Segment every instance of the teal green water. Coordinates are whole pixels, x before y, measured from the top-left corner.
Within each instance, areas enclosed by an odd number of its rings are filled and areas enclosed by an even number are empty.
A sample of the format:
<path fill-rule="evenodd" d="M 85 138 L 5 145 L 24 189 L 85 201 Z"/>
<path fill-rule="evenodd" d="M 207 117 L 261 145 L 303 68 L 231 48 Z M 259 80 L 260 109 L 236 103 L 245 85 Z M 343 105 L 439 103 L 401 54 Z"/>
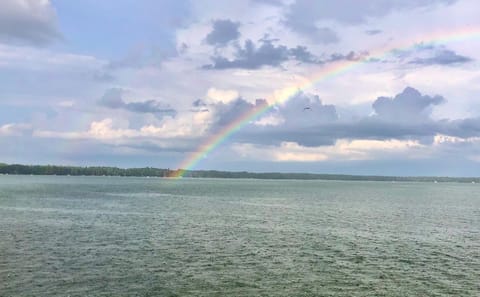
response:
<path fill-rule="evenodd" d="M 0 296 L 480 296 L 480 184 L 299 181 L 194 179 L 172 180 L 149 178 L 0 176 Z"/>

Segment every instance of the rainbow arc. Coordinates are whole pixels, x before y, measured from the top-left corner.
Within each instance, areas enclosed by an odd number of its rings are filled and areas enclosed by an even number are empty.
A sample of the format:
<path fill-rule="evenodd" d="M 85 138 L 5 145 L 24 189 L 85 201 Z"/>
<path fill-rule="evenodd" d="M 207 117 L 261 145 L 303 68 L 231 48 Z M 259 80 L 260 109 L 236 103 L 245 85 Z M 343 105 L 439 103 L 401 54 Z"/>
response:
<path fill-rule="evenodd" d="M 326 65 L 322 65 L 318 72 L 313 75 L 299 84 L 287 86 L 273 94 L 270 103 L 261 104 L 243 114 L 214 134 L 209 137 L 193 152 L 184 159 L 177 168 L 179 168 L 172 177 L 179 178 L 183 176 L 186 171 L 191 170 L 208 154 L 249 123 L 255 120 L 276 106 L 284 103 L 304 90 L 309 88 L 321 82 L 338 76 L 370 62 L 384 59 L 390 55 L 403 51 L 411 50 L 421 45 L 451 43 L 475 38 L 480 36 L 480 29 L 468 27 L 463 29 L 447 32 L 438 32 L 418 38 L 414 41 L 410 40 L 401 44 L 392 45 L 370 51 L 367 56 L 354 60 L 348 60 L 331 63 Z"/>

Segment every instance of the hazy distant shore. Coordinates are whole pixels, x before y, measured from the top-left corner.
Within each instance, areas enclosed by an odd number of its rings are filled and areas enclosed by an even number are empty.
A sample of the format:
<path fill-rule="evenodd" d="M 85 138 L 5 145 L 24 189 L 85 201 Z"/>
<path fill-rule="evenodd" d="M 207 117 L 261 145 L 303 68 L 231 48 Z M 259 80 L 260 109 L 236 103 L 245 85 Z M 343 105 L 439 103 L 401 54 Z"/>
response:
<path fill-rule="evenodd" d="M 336 180 L 359 181 L 386 181 L 393 182 L 400 181 L 431 182 L 452 182 L 475 183 L 480 183 L 480 177 L 453 177 L 419 176 L 393 176 L 359 175 L 329 174 L 301 173 L 289 173 L 267 172 L 262 173 L 241 171 L 240 172 L 209 170 L 188 170 L 183 173 L 182 177 L 197 178 L 240 178 L 263 179 L 290 179 L 313 180 Z M 10 164 L 0 163 L 0 174 L 19 175 L 42 175 L 85 176 L 120 176 L 143 177 L 172 177 L 177 176 L 179 170 L 175 170 L 149 167 L 141 168 L 127 168 L 92 166 L 87 167 L 71 166 L 45 165 L 32 165 Z"/>

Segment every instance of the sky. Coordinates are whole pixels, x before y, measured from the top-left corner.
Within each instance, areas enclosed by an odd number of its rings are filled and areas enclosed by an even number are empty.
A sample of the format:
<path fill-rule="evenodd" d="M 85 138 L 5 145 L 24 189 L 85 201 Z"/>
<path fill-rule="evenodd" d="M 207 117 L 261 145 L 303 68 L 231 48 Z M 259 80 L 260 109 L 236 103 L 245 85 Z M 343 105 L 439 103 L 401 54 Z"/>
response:
<path fill-rule="evenodd" d="M 178 168 L 265 172 L 298 172 L 375 175 L 395 175 L 480 176 L 480 7 L 477 0 L 246 0 L 242 1 L 132 0 L 75 1 L 59 0 L 1 0 L 0 8 L 0 163 L 55 164 L 59 165 Z"/>

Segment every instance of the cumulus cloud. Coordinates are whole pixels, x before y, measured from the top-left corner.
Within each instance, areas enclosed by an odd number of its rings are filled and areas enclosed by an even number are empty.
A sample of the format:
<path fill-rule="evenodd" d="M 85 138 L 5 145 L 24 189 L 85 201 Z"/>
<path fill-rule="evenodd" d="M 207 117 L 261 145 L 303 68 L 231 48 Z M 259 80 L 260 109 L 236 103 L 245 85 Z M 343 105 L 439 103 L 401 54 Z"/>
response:
<path fill-rule="evenodd" d="M 472 59 L 468 57 L 460 55 L 455 52 L 451 50 L 446 49 L 436 50 L 432 57 L 418 58 L 413 59 L 410 63 L 414 64 L 425 65 L 447 65 L 460 64 L 467 63 L 472 61 Z"/>
<path fill-rule="evenodd" d="M 452 121 L 442 121 L 443 127 L 442 134 L 459 137 L 463 138 L 467 138 L 480 136 L 480 117 L 476 117 L 472 118 L 460 119 Z"/>
<path fill-rule="evenodd" d="M 260 47 L 256 47 L 255 44 L 250 40 L 246 40 L 243 48 L 239 46 L 236 47 L 235 59 L 231 60 L 221 56 L 217 56 L 212 58 L 214 64 L 204 65 L 203 69 L 223 69 L 234 68 L 257 69 L 263 66 L 278 66 L 282 63 L 288 60 L 288 48 L 282 45 L 276 46 L 271 41 L 263 41 Z"/>
<path fill-rule="evenodd" d="M 266 145 L 244 144 L 237 144 L 233 146 L 234 150 L 244 157 L 255 159 L 269 160 L 277 162 L 315 162 L 331 160 L 342 161 L 378 159 L 389 155 L 402 153 L 423 148 L 421 144 L 416 141 L 408 140 L 388 140 L 384 141 L 374 140 L 351 140 L 341 139 L 330 145 L 314 147 L 303 146 L 293 142 L 283 142 L 275 146 Z"/>
<path fill-rule="evenodd" d="M 356 119 L 342 119 L 338 117 L 335 106 L 323 103 L 318 96 L 300 93 L 282 105 L 272 107 L 258 120 L 249 124 L 235 135 L 235 139 L 241 143 L 250 143 L 266 145 L 278 145 L 283 142 L 293 142 L 305 147 L 332 145 L 340 139 L 366 139 L 384 141 L 395 139 L 417 141 L 422 144 L 432 143 L 436 134 L 441 134 L 459 137 L 473 137 L 480 136 L 480 119 L 475 118 L 452 121 L 448 120 L 433 120 L 430 116 L 432 109 L 446 100 L 441 96 L 435 96 L 423 95 L 418 91 L 408 86 L 405 90 L 393 97 L 379 97 L 373 102 L 372 107 L 375 114 Z M 225 105 L 216 111 L 221 120 L 216 122 L 220 126 L 233 122 L 255 107 L 239 98 L 236 102 Z"/>
<path fill-rule="evenodd" d="M 285 120 L 284 124 L 291 126 L 311 126 L 320 123 L 333 122 L 337 120 L 338 116 L 334 105 L 324 104 L 318 95 L 308 94 L 300 92 L 284 104 L 279 106 L 276 110 Z"/>
<path fill-rule="evenodd" d="M 227 103 L 239 98 L 239 93 L 235 90 L 226 90 L 214 88 L 210 88 L 207 92 L 207 98 L 214 102 L 220 102 Z M 194 106 L 199 104 L 198 100 L 194 102 Z"/>
<path fill-rule="evenodd" d="M 334 105 L 326 104 L 316 95 L 300 92 L 286 102 L 267 108 L 267 101 L 262 99 L 250 102 L 239 96 L 232 100 L 220 100 L 198 99 L 193 102 L 194 111 L 189 113 L 193 118 L 180 114 L 185 125 L 172 118 L 165 119 L 161 125 L 146 124 L 134 129 L 130 127 L 115 127 L 113 120 L 109 118 L 91 122 L 89 130 L 77 132 L 34 131 L 33 135 L 42 138 L 54 138 L 78 140 L 96 140 L 113 145 L 148 151 L 175 149 L 182 151 L 195 150 L 199 137 L 210 137 L 234 123 L 241 121 L 258 112 L 262 112 L 262 116 L 245 123 L 242 127 L 231 139 L 239 153 L 246 154 L 252 153 L 265 154 L 273 161 L 323 161 L 337 158 L 345 160 L 363 160 L 372 159 L 372 154 L 379 158 L 378 154 L 388 155 L 440 145 L 444 147 L 473 145 L 480 137 L 480 117 L 460 120 L 435 120 L 430 117 L 432 109 L 446 100 L 441 96 L 423 95 L 412 87 L 408 87 L 393 97 L 380 97 L 373 101 L 372 108 L 375 113 L 361 118 L 340 118 Z M 128 109 L 121 95 L 123 90 L 111 89 L 106 95 L 102 104 L 108 107 Z M 13 128 L 4 125 L 0 130 L 0 134 L 12 134 Z M 204 125 L 204 129 L 192 124 L 195 121 Z"/>
<path fill-rule="evenodd" d="M 480 118 L 473 118 L 454 120 L 435 120 L 431 118 L 431 110 L 446 100 L 440 95 L 424 95 L 415 89 L 408 87 L 397 95 L 390 97 L 378 97 L 372 104 L 373 114 L 357 118 L 340 118 L 334 105 L 326 104 L 316 95 L 300 92 L 284 103 L 268 107 L 267 100 L 261 99 L 250 102 L 241 97 L 235 91 L 211 89 L 209 95 L 222 96 L 213 101 L 211 98 L 194 100 L 191 111 L 187 114 L 182 113 L 180 119 L 169 118 L 162 120 L 162 126 L 144 125 L 138 129 L 124 128 L 114 128 L 112 119 L 92 122 L 89 130 L 84 132 L 70 132 L 36 131 L 35 135 L 41 137 L 76 139 L 105 139 L 116 140 L 137 138 L 186 137 L 209 136 L 236 122 L 243 121 L 259 111 L 263 115 L 245 123 L 232 139 L 237 143 L 271 146 L 277 146 L 283 143 L 292 143 L 305 148 L 332 146 L 342 140 L 367 140 L 381 148 L 379 142 L 411 141 L 420 145 L 426 145 L 434 143 L 437 134 L 462 139 L 480 137 Z M 109 108 L 125 110 L 138 113 L 150 113 L 162 115 L 170 110 L 156 101 L 145 101 L 134 104 L 125 102 L 122 97 L 124 91 L 120 89 L 109 89 L 99 103 Z M 18 130 L 10 126 L 3 126 L 0 130 L 3 135 L 14 134 Z M 170 139 L 174 144 L 177 140 Z"/>
<path fill-rule="evenodd" d="M 379 97 L 371 104 L 375 114 L 358 119 L 341 119 L 336 115 L 335 106 L 322 104 L 321 100 L 314 95 L 299 93 L 283 105 L 272 107 L 260 120 L 248 124 L 232 138 L 234 151 L 243 157 L 280 162 L 324 162 L 330 160 L 378 160 L 392 158 L 422 158 L 436 156 L 451 156 L 452 151 L 464 151 L 473 160 L 474 153 L 479 153 L 474 148 L 480 141 L 480 118 L 471 118 L 455 120 L 435 120 L 430 117 L 432 108 L 446 101 L 442 96 L 423 95 L 413 88 L 409 87 L 393 97 Z M 301 106 L 308 106 L 320 110 L 319 116 L 308 117 L 307 110 L 302 110 Z"/>
<path fill-rule="evenodd" d="M 335 107 L 332 105 L 324 104 L 318 96 L 307 94 L 301 92 L 284 104 L 270 107 L 259 119 L 250 123 L 253 127 L 257 125 L 260 127 L 258 131 L 262 130 L 261 126 L 276 126 L 280 125 L 289 129 L 295 129 L 303 127 L 317 125 L 321 123 L 328 123 L 336 121 L 338 118 Z M 238 96 L 234 99 L 214 101 L 208 104 L 200 100 L 194 101 L 194 106 L 207 107 L 212 111 L 213 115 L 211 130 L 218 130 L 243 117 L 247 114 L 252 114 L 253 112 L 265 109 L 268 105 L 267 101 L 263 99 L 258 99 L 253 103 L 249 102 L 241 97 Z"/>
<path fill-rule="evenodd" d="M 356 53 L 353 51 L 351 51 L 347 54 L 335 53 L 330 55 L 327 59 L 324 60 L 324 63 L 331 62 L 342 61 L 340 60 L 355 61 L 364 58 L 364 57 L 369 54 L 365 52 L 358 54 L 360 53 Z"/>
<path fill-rule="evenodd" d="M 156 115 L 162 117 L 167 115 L 172 117 L 176 115 L 176 110 L 160 102 L 155 100 L 151 100 L 135 102 L 125 102 L 123 98 L 124 90 L 119 88 L 113 88 L 106 91 L 102 98 L 99 100 L 99 104 L 106 107 L 113 109 L 123 109 L 131 112 L 138 113 L 151 113 Z"/>
<path fill-rule="evenodd" d="M 213 27 L 211 32 L 207 35 L 205 39 L 208 44 L 218 46 L 224 46 L 229 42 L 238 39 L 240 35 L 239 29 L 240 23 L 236 22 L 227 19 L 225 20 L 215 20 L 213 23 Z"/>
<path fill-rule="evenodd" d="M 235 139 L 244 142 L 248 142 L 268 144 L 277 144 L 283 141 L 288 141 L 300 143 L 304 145 L 313 146 L 319 144 L 331 144 L 333 140 L 331 136 L 322 134 L 315 135 L 315 127 L 325 124 L 335 122 L 338 118 L 334 105 L 324 105 L 318 96 L 310 95 L 300 93 L 285 104 L 271 107 L 258 119 L 250 123 L 235 136 Z M 222 102 L 210 105 L 209 108 L 213 113 L 213 119 L 210 130 L 215 131 L 219 130 L 237 120 L 255 112 L 266 109 L 268 104 L 266 100 L 262 99 L 257 99 L 255 103 L 251 103 L 240 97 L 235 100 L 225 103 Z"/>
<path fill-rule="evenodd" d="M 0 136 L 19 136 L 31 133 L 33 127 L 29 124 L 21 123 L 8 123 L 10 124 L 5 124 L 1 126 L 0 127 Z"/>
<path fill-rule="evenodd" d="M 115 127 L 114 122 L 111 118 L 104 118 L 106 119 L 91 122 L 88 131 L 68 132 L 63 132 L 44 130 L 38 130 L 34 132 L 34 136 L 45 138 L 81 139 L 117 140 L 136 138 L 141 138 L 164 139 L 179 137 L 184 137 L 185 135 L 181 129 L 172 129 L 165 125 L 161 126 L 147 125 L 143 126 L 138 129 Z"/>
<path fill-rule="evenodd" d="M 334 53 L 322 59 L 317 57 L 310 52 L 306 46 L 298 46 L 293 48 L 289 48 L 284 45 L 274 45 L 275 39 L 262 38 L 258 47 L 252 40 L 245 40 L 244 48 L 237 44 L 235 48 L 234 59 L 229 59 L 222 56 L 215 56 L 211 58 L 213 63 L 205 65 L 201 68 L 206 69 L 218 69 L 216 70 L 237 68 L 244 69 L 258 69 L 264 66 L 279 67 L 283 63 L 290 60 L 294 60 L 302 63 L 311 64 L 321 64 L 333 62 L 341 60 L 355 60 L 359 59 L 363 56 L 352 51 L 347 54 Z"/>
<path fill-rule="evenodd" d="M 469 57 L 461 55 L 452 50 L 447 48 L 443 45 L 430 44 L 422 43 L 417 43 L 413 48 L 404 50 L 397 50 L 393 51 L 393 55 L 396 59 L 395 58 L 394 62 L 398 62 L 422 66 L 439 65 L 454 66 L 463 64 L 468 63 L 473 61 L 473 59 Z"/>
<path fill-rule="evenodd" d="M 268 142 L 273 143 L 277 143 L 285 141 L 297 143 L 304 146 L 314 146 L 331 144 L 333 140 L 332 136 L 318 131 L 323 126 L 337 122 L 338 116 L 334 105 L 324 104 L 318 95 L 307 94 L 300 92 L 284 104 L 271 111 L 272 114 L 282 119 L 281 124 L 276 126 L 271 126 L 263 127 L 258 131 L 270 131 L 273 136 Z"/>
<path fill-rule="evenodd" d="M 317 63 L 319 62 L 317 58 L 309 52 L 306 46 L 297 46 L 296 48 L 292 48 L 289 50 L 289 54 L 295 59 L 298 61 L 306 63 Z"/>
<path fill-rule="evenodd" d="M 442 96 L 437 95 L 432 97 L 427 95 L 422 96 L 420 92 L 413 88 L 407 87 L 399 94 L 392 98 L 390 97 L 380 97 L 374 102 L 372 106 L 378 118 L 385 121 L 402 122 L 422 121 L 429 120 L 432 107 L 440 104 L 446 101 Z"/>
<path fill-rule="evenodd" d="M 268 105 L 267 101 L 263 99 L 258 99 L 253 103 L 248 102 L 242 98 L 238 98 L 234 100 L 227 103 L 221 102 L 212 106 L 214 113 L 212 124 L 210 128 L 211 131 L 217 131 L 230 124 L 239 118 L 243 116 L 254 112 L 260 110 Z"/>
<path fill-rule="evenodd" d="M 0 12 L 0 40 L 6 42 L 19 43 L 24 44 L 45 45 L 62 38 L 58 30 L 56 23 L 56 14 L 54 8 L 49 0 L 2 0 Z"/>

